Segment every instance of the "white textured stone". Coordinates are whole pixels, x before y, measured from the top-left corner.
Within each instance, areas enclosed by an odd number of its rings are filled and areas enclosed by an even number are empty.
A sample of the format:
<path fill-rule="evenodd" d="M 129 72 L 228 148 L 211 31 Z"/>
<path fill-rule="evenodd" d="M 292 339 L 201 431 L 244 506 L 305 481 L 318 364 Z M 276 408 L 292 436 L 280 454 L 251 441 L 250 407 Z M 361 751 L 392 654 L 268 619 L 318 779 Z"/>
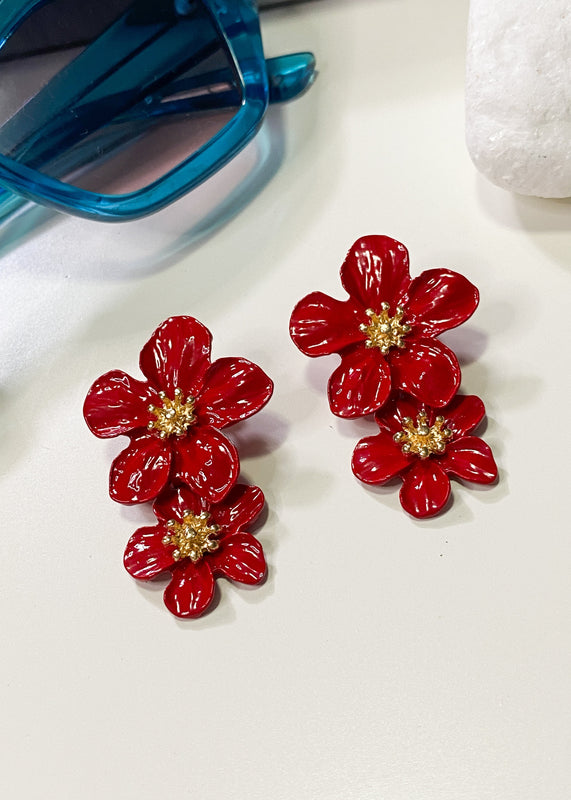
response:
<path fill-rule="evenodd" d="M 471 0 L 467 46 L 466 135 L 468 150 L 477 169 L 495 184 L 518 193 L 546 197 L 571 197 L 571 0 Z"/>

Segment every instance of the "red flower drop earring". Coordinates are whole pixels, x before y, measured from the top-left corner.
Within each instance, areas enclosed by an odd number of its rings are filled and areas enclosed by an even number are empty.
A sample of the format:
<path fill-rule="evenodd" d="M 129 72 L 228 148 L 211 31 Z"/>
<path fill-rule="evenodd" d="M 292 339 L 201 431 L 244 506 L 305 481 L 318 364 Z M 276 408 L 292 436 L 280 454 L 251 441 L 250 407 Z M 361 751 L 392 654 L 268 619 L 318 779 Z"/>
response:
<path fill-rule="evenodd" d="M 258 516 L 265 500 L 259 487 L 236 484 L 240 468 L 238 451 L 221 430 L 256 413 L 271 399 L 273 383 L 260 367 L 243 358 L 210 359 L 212 337 L 207 328 L 190 316 L 171 317 L 158 327 L 140 353 L 140 366 L 145 382 L 116 369 L 100 377 L 89 390 L 84 405 L 84 417 L 91 431 L 101 439 L 125 435 L 131 440 L 110 466 L 109 493 L 116 502 L 132 504 L 153 500 L 157 526 L 137 530 L 129 541 L 124 559 L 126 569 L 135 579 L 148 580 L 170 570 L 172 579 L 165 591 L 164 600 L 168 609 L 178 617 L 196 617 L 208 609 L 214 594 L 214 576 L 221 575 L 239 583 L 258 584 L 265 578 L 266 566 L 261 543 L 243 528 Z"/>
<path fill-rule="evenodd" d="M 442 511 L 450 495 L 449 474 L 475 483 L 491 483 L 497 478 L 497 468 L 488 445 L 470 434 L 485 414 L 480 398 L 457 396 L 462 376 L 456 355 L 436 337 L 465 321 L 474 313 L 479 301 L 478 289 L 463 276 L 448 269 L 430 269 L 411 279 L 408 253 L 403 244 L 387 236 L 367 236 L 355 241 L 341 268 L 341 282 L 349 298 L 341 301 L 319 292 L 310 293 L 295 306 L 290 321 L 290 336 L 301 352 L 312 357 L 337 353 L 342 361 L 327 383 L 330 410 L 339 417 L 353 418 L 373 414 L 382 432 L 361 440 L 353 453 L 352 468 L 356 477 L 369 484 L 381 484 L 398 475 L 404 479 L 400 497 L 403 508 L 414 517 L 428 517 Z"/>
<path fill-rule="evenodd" d="M 264 505 L 264 495 L 258 487 L 236 484 L 221 502 L 213 504 L 193 493 L 188 487 L 182 486 L 165 491 L 154 504 L 154 512 L 157 519 L 157 525 L 137 530 L 129 540 L 124 557 L 125 568 L 136 579 L 146 581 L 170 571 L 172 577 L 164 593 L 165 606 L 176 616 L 189 618 L 199 616 L 207 610 L 214 596 L 215 576 L 221 575 L 235 582 L 252 585 L 260 584 L 266 573 L 266 563 L 261 543 L 250 533 L 243 529 L 258 517 Z"/>

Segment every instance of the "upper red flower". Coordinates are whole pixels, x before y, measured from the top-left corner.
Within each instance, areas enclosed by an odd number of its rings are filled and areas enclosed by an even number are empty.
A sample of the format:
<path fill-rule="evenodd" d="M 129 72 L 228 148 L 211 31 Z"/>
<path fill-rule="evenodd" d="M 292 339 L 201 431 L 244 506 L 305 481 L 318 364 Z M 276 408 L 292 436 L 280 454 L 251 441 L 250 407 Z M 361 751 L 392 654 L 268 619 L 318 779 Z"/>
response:
<path fill-rule="evenodd" d="M 298 303 L 291 316 L 290 333 L 295 345 L 305 354 L 313 357 L 338 353 L 342 361 L 329 380 L 328 395 L 332 413 L 342 417 L 357 417 L 374 412 L 387 401 L 392 388 L 403 390 L 431 406 L 442 406 L 449 402 L 459 387 L 461 376 L 458 362 L 453 352 L 435 337 L 469 318 L 477 307 L 479 296 L 476 287 L 460 274 L 444 269 L 429 269 L 414 279 L 410 278 L 408 253 L 404 245 L 389 237 L 376 235 L 359 239 L 350 250 L 341 268 L 341 281 L 350 298 L 342 302 L 320 292 L 312 292 Z"/>
<path fill-rule="evenodd" d="M 382 484 L 399 475 L 404 479 L 399 495 L 402 506 L 410 514 L 418 518 L 431 516 L 439 512 L 447 502 L 450 492 L 449 473 L 469 482 L 485 484 L 493 482 L 497 476 L 497 468 L 490 448 L 482 439 L 468 434 L 475 429 L 485 414 L 484 404 L 478 397 L 457 395 L 445 408 L 434 409 L 419 403 L 412 398 L 399 394 L 374 416 L 381 430 L 377 435 L 364 438 L 358 443 L 353 453 L 352 468 L 357 478 L 369 484 Z"/>
<path fill-rule="evenodd" d="M 96 436 L 104 438 L 127 434 L 132 441 L 113 461 L 110 474 L 110 495 L 116 501 L 129 504 L 142 502 L 155 498 L 170 479 L 184 482 L 213 502 L 220 500 L 236 481 L 239 471 L 239 459 L 235 446 L 218 430 L 250 416 L 262 408 L 270 398 L 273 390 L 272 381 L 258 366 L 243 358 L 223 358 L 210 363 L 211 334 L 199 321 L 191 317 L 172 317 L 157 328 L 140 353 L 140 367 L 148 382 L 139 381 L 118 370 L 106 373 L 93 384 L 84 402 L 84 416 L 89 427 Z"/>
<path fill-rule="evenodd" d="M 264 505 L 263 493 L 258 487 L 236 484 L 221 502 L 212 505 L 183 486 L 168 490 L 155 501 L 154 510 L 159 524 L 137 530 L 129 540 L 124 557 L 125 568 L 135 579 L 148 580 L 168 570 L 172 571 L 172 579 L 164 593 L 164 602 L 168 609 L 178 617 L 196 617 L 205 612 L 214 597 L 215 575 L 220 574 L 234 581 L 252 585 L 260 583 L 266 575 L 266 564 L 261 544 L 253 535 L 242 530 L 258 516 Z"/>

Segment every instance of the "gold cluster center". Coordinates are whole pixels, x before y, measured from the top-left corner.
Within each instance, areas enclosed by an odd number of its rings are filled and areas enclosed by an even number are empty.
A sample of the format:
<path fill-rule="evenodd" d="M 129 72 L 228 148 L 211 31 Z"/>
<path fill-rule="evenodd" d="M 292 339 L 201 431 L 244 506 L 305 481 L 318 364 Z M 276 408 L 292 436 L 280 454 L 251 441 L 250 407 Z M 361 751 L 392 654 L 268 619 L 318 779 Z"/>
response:
<path fill-rule="evenodd" d="M 163 544 L 167 546 L 175 546 L 172 556 L 175 562 L 185 558 L 190 558 L 193 563 L 197 563 L 206 553 L 214 552 L 219 546 L 219 542 L 215 539 L 220 529 L 216 524 L 208 525 L 210 515 L 205 511 L 196 517 L 190 510 L 183 510 L 182 515 L 182 523 L 172 519 L 167 522 L 168 533 L 162 539 Z"/>
<path fill-rule="evenodd" d="M 148 405 L 148 411 L 156 418 L 149 421 L 147 429 L 157 431 L 160 437 L 164 439 L 169 436 L 183 436 L 186 432 L 187 428 L 197 420 L 194 412 L 195 398 L 190 396 L 184 400 L 182 392 L 179 388 L 175 388 L 173 400 L 162 391 L 158 393 L 161 400 L 161 405 Z"/>
<path fill-rule="evenodd" d="M 422 460 L 433 454 L 442 454 L 445 450 L 447 444 L 453 435 L 451 430 L 445 426 L 445 420 L 443 416 L 437 416 L 432 426 L 428 426 L 428 417 L 425 411 L 419 411 L 415 424 L 411 417 L 404 417 L 402 421 L 403 430 L 395 434 L 393 438 L 398 443 L 402 443 L 402 453 L 418 455 Z"/>
<path fill-rule="evenodd" d="M 370 308 L 366 312 L 370 320 L 369 324 L 364 323 L 360 325 L 360 329 L 366 336 L 365 346 L 369 348 L 378 347 L 384 355 L 392 346 L 401 349 L 405 347 L 404 338 L 410 331 L 410 326 L 402 323 L 404 312 L 402 306 L 397 306 L 395 314 L 392 318 L 389 314 L 390 307 L 388 303 L 382 302 L 380 315 Z"/>

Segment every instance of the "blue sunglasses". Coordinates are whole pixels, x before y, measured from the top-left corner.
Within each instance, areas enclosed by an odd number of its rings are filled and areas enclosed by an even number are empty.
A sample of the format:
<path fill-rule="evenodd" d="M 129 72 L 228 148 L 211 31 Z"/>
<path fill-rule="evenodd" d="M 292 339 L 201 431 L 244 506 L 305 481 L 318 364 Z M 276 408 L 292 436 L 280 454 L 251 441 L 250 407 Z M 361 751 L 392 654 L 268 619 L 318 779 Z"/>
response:
<path fill-rule="evenodd" d="M 0 9 L 0 187 L 0 214 L 20 204 L 23 197 L 78 216 L 107 221 L 135 219 L 155 212 L 196 187 L 233 158 L 255 136 L 269 104 L 292 99 L 309 86 L 315 74 L 315 59 L 309 52 L 264 60 L 257 8 L 255 0 L 98 0 L 97 4 L 71 0 L 1 0 Z"/>

